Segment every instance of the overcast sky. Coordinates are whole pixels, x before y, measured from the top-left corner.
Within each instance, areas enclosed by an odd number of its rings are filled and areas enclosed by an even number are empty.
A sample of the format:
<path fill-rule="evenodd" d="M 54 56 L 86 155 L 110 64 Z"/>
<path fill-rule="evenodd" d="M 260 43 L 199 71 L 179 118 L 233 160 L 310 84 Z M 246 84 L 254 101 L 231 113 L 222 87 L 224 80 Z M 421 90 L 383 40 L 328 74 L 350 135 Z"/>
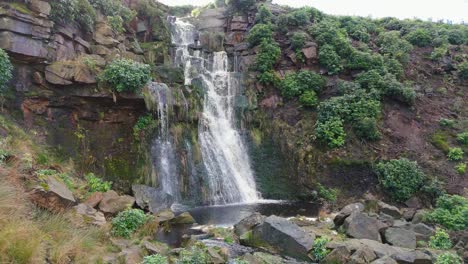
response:
<path fill-rule="evenodd" d="M 375 18 L 390 16 L 401 18 L 412 18 L 417 17 L 425 20 L 431 17 L 434 21 L 440 19 L 447 19 L 455 22 L 459 22 L 463 21 L 468 22 L 468 0 L 273 0 L 274 3 L 296 7 L 307 6 L 313 6 L 324 12 L 329 14 L 348 15 L 371 16 Z M 176 5 L 191 4 L 204 5 L 211 2 L 211 0 L 157 0 L 169 5 Z"/>

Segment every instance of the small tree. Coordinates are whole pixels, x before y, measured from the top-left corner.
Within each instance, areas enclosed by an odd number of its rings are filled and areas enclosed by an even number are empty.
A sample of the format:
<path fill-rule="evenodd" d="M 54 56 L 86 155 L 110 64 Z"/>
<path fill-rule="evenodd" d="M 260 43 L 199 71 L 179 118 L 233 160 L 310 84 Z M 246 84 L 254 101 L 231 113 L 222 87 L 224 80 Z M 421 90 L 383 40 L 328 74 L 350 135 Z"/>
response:
<path fill-rule="evenodd" d="M 132 60 L 126 59 L 116 59 L 110 64 L 106 66 L 100 77 L 100 79 L 111 86 L 114 91 L 119 92 L 137 92 L 151 79 L 150 70 L 150 66 L 146 64 L 139 63 Z"/>

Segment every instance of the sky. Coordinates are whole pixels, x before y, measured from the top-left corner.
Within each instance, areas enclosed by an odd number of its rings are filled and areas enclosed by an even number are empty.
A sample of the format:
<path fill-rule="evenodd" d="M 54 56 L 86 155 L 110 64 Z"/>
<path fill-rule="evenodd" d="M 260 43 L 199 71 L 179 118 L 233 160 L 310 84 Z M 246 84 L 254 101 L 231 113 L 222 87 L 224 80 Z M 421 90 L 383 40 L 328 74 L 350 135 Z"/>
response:
<path fill-rule="evenodd" d="M 401 18 L 419 18 L 425 20 L 431 18 L 434 22 L 440 19 L 449 20 L 458 23 L 463 21 L 468 22 L 468 0 L 273 0 L 273 3 L 295 7 L 312 6 L 328 14 L 341 15 L 347 15 L 370 16 L 374 18 L 385 17 L 389 16 Z M 157 0 L 169 5 L 178 5 L 189 4 L 204 5 L 211 2 L 211 0 Z"/>

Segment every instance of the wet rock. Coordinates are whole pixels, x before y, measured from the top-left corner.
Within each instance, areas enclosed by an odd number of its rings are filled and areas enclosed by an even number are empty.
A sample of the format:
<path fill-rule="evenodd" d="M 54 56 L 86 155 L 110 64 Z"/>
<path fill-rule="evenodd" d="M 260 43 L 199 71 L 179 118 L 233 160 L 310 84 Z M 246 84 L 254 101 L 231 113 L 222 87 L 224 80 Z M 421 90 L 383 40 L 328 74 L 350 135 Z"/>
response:
<path fill-rule="evenodd" d="M 161 190 L 163 189 L 142 185 L 132 185 L 132 190 L 136 200 L 136 202 L 140 208 L 149 210 L 150 212 L 155 213 L 161 210 L 165 209 L 170 208 L 174 201 L 174 199 L 171 195 L 166 193 Z"/>
<path fill-rule="evenodd" d="M 92 194 L 86 199 L 83 203 L 89 206 L 90 207 L 94 208 L 100 203 L 103 198 L 103 193 L 101 192 L 95 192 Z"/>
<path fill-rule="evenodd" d="M 380 242 L 381 238 L 379 232 L 379 226 L 383 223 L 374 218 L 369 216 L 363 213 L 358 212 L 352 214 L 345 219 L 344 226 L 347 235 L 350 237 L 363 239 L 363 238 L 375 240 Z"/>
<path fill-rule="evenodd" d="M 80 224 L 91 224 L 99 226 L 102 226 L 106 224 L 106 220 L 104 214 L 100 212 L 86 204 L 82 203 L 74 207 L 74 212 L 77 217 Z"/>
<path fill-rule="evenodd" d="M 273 215 L 266 218 L 263 223 L 254 228 L 253 233 L 254 240 L 258 240 L 263 244 L 265 244 L 286 255 L 305 260 L 309 260 L 308 252 L 312 249 L 315 236 L 306 232 L 295 224 L 283 218 Z"/>
<path fill-rule="evenodd" d="M 257 212 L 243 219 L 236 224 L 234 226 L 234 231 L 236 235 L 240 237 L 241 236 L 247 232 L 251 230 L 258 225 L 263 223 L 266 217 Z"/>
<path fill-rule="evenodd" d="M 402 215 L 400 211 L 397 207 L 387 204 L 383 202 L 379 201 L 378 204 L 380 213 L 385 213 L 383 214 L 389 215 L 397 219 L 401 218 Z"/>
<path fill-rule="evenodd" d="M 173 224 L 191 224 L 195 223 L 195 220 L 189 212 L 185 212 L 175 217 L 174 219 L 170 220 L 170 223 Z"/>
<path fill-rule="evenodd" d="M 352 254 L 347 263 L 348 264 L 363 264 L 370 263 L 377 258 L 376 254 L 368 247 L 364 247 L 362 248 L 357 250 Z"/>
<path fill-rule="evenodd" d="M 408 248 L 416 248 L 416 236 L 415 232 L 403 228 L 395 227 L 391 227 L 385 230 L 385 236 L 384 234 L 385 239 L 389 244 L 401 247 Z"/>
<path fill-rule="evenodd" d="M 373 264 L 398 264 L 395 260 L 387 256 L 386 256 L 382 258 L 380 258 L 370 263 Z"/>
<path fill-rule="evenodd" d="M 336 226 L 340 226 L 344 223 L 345 219 L 349 216 L 354 212 L 362 212 L 364 209 L 364 205 L 361 203 L 352 203 L 354 204 L 350 204 L 341 209 L 335 217 L 333 221 Z"/>
<path fill-rule="evenodd" d="M 322 263 L 327 264 L 342 263 L 346 263 L 351 253 L 351 251 L 345 246 L 341 246 L 332 250 L 321 262 Z"/>
<path fill-rule="evenodd" d="M 72 193 L 62 181 L 60 181 L 53 176 L 47 176 L 40 185 L 36 187 L 31 191 L 30 196 L 31 200 L 37 205 L 46 209 L 56 212 L 61 212 L 68 208 L 69 208 L 76 204 L 76 201 Z"/>
<path fill-rule="evenodd" d="M 132 196 L 125 195 L 119 196 L 116 192 L 111 190 L 103 194 L 103 198 L 99 204 L 99 208 L 102 212 L 112 214 L 114 214 L 124 210 L 132 207 L 135 202 L 135 198 L 131 197 Z"/>

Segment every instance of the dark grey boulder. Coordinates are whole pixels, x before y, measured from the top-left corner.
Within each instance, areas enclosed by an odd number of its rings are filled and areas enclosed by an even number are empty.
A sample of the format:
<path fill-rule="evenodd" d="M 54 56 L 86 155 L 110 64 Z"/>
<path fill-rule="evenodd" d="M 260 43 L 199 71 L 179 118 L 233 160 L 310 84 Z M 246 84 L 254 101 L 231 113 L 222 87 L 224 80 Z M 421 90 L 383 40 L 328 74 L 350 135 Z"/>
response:
<path fill-rule="evenodd" d="M 174 201 L 174 199 L 171 195 L 164 192 L 161 189 L 143 185 L 132 185 L 132 190 L 134 194 L 137 203 L 140 208 L 149 210 L 150 212 L 155 213 L 164 209 L 170 208 Z"/>
<path fill-rule="evenodd" d="M 398 264 L 395 260 L 387 256 L 386 256 L 382 258 L 380 258 L 370 263 L 373 264 Z"/>
<path fill-rule="evenodd" d="M 361 239 L 368 239 L 375 240 L 381 242 L 381 239 L 379 231 L 379 227 L 382 226 L 382 222 L 373 217 L 371 217 L 364 213 L 354 213 L 345 219 L 344 226 L 346 233 L 349 237 Z"/>
<path fill-rule="evenodd" d="M 266 218 L 263 223 L 254 228 L 253 233 L 253 237 L 259 244 L 264 245 L 284 254 L 292 257 L 304 260 L 310 260 L 308 253 L 313 247 L 315 236 L 312 234 L 306 232 L 298 226 L 284 218 L 273 215 Z"/>
<path fill-rule="evenodd" d="M 402 213 L 401 212 L 397 207 L 387 204 L 383 202 L 379 201 L 378 203 L 379 207 L 379 212 L 384 214 L 389 215 L 395 218 L 396 219 L 398 219 L 402 217 Z"/>
<path fill-rule="evenodd" d="M 332 250 L 320 263 L 327 264 L 343 263 L 347 263 L 347 261 L 351 254 L 351 251 L 345 246 L 341 246 Z"/>
<path fill-rule="evenodd" d="M 376 259 L 377 257 L 373 250 L 371 248 L 367 247 L 362 247 L 354 252 L 349 259 L 350 260 L 346 263 L 349 264 L 364 264 L 369 263 Z"/>
<path fill-rule="evenodd" d="M 361 203 L 354 203 L 346 206 L 341 209 L 336 216 L 335 215 L 334 222 L 335 226 L 340 226 L 344 223 L 345 219 L 349 216 L 354 212 L 362 212 L 364 209 L 364 205 Z"/>
<path fill-rule="evenodd" d="M 384 233 L 385 241 L 390 244 L 396 246 L 413 249 L 416 248 L 416 233 L 413 231 L 398 227 L 391 227 L 387 229 L 386 229 Z"/>
<path fill-rule="evenodd" d="M 234 231 L 236 235 L 240 237 L 241 236 L 247 232 L 251 230 L 256 226 L 263 223 L 266 217 L 257 212 L 256 212 L 243 219 L 236 224 L 234 226 Z"/>

